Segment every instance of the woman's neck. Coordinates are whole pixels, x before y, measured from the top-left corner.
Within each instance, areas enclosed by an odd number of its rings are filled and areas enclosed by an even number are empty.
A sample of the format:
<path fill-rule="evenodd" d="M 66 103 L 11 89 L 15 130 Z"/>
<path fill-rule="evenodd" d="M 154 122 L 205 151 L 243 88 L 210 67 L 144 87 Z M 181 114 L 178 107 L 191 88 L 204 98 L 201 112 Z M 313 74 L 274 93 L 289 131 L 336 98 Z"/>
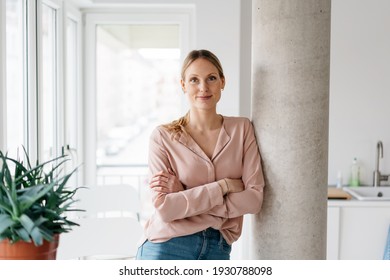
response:
<path fill-rule="evenodd" d="M 189 121 L 188 125 L 190 129 L 194 129 L 200 131 L 209 131 L 213 130 L 218 129 L 222 126 L 222 120 L 223 120 L 222 116 L 216 113 L 216 111 L 200 110 L 195 110 L 191 109 L 189 115 Z"/>

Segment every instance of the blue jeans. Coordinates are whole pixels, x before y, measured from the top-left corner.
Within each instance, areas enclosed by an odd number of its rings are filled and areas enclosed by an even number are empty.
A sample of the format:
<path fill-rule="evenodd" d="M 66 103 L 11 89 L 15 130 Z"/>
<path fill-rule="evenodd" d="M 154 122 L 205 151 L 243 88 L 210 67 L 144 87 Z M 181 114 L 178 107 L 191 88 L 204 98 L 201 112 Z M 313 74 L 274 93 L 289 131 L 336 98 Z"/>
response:
<path fill-rule="evenodd" d="M 228 244 L 218 230 L 209 228 L 200 232 L 186 236 L 176 237 L 164 242 L 158 243 L 153 243 L 149 241 L 145 241 L 138 249 L 136 259 L 141 260 L 230 260 L 231 245 Z"/>

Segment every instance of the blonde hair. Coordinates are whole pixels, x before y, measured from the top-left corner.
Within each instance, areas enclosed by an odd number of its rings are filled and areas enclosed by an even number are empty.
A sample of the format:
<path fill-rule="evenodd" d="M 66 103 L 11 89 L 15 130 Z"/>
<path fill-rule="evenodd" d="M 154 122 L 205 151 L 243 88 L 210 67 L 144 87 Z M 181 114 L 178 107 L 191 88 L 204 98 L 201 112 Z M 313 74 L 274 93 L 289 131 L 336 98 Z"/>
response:
<path fill-rule="evenodd" d="M 181 72 L 181 78 L 184 82 L 185 78 L 185 73 L 188 67 L 196 60 L 200 58 L 206 59 L 216 67 L 221 78 L 225 78 L 222 66 L 219 60 L 216 55 L 211 52 L 207 50 L 202 49 L 200 50 L 194 50 L 190 52 L 184 60 L 182 65 Z M 181 134 L 186 132 L 184 128 L 189 122 L 189 111 L 184 116 L 167 124 L 163 125 L 166 130 L 171 133 L 172 137 L 175 138 Z"/>
<path fill-rule="evenodd" d="M 162 125 L 171 135 L 172 137 L 172 139 L 176 139 L 178 136 L 179 138 L 182 133 L 186 134 L 188 132 L 186 132 L 184 127 L 189 123 L 189 110 L 185 115 L 178 119 L 173 121 L 170 123 Z"/>
<path fill-rule="evenodd" d="M 216 55 L 215 55 L 211 52 L 207 50 L 202 49 L 200 50 L 194 50 L 189 53 L 185 59 L 182 66 L 181 72 L 181 76 L 182 80 L 185 80 L 185 72 L 190 65 L 196 60 L 200 58 L 206 59 L 216 67 L 221 78 L 224 78 L 224 75 L 222 66 L 219 60 Z"/>

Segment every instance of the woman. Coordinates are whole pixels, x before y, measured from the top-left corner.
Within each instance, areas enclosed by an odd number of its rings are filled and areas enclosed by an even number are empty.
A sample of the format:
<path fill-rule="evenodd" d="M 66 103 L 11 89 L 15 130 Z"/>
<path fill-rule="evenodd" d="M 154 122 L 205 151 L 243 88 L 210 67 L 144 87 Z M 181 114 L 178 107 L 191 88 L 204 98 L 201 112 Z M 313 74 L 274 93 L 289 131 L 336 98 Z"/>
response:
<path fill-rule="evenodd" d="M 247 118 L 237 117 L 228 117 L 217 114 L 217 105 L 225 85 L 225 78 L 220 62 L 214 54 L 206 50 L 195 50 L 189 53 L 183 64 L 181 75 L 181 86 L 190 103 L 190 110 L 185 116 L 169 124 L 157 127 L 153 132 L 150 139 L 149 168 L 152 175 L 150 185 L 155 212 L 145 225 L 145 241 L 138 250 L 137 259 L 169 259 L 173 260 L 184 259 L 218 259 L 223 260 L 230 259 L 231 244 L 240 237 L 244 214 L 259 212 L 262 204 L 264 182 L 259 152 L 251 122 Z"/>

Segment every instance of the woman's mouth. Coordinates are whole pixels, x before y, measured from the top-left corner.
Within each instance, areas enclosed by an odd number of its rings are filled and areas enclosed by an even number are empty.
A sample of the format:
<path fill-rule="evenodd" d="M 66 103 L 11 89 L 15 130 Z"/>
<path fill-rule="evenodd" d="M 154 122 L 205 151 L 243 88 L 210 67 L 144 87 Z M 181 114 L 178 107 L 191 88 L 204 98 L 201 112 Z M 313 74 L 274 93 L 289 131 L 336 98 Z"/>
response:
<path fill-rule="evenodd" d="M 213 95 L 209 95 L 207 96 L 197 96 L 196 98 L 200 100 L 209 100 L 212 96 Z"/>

